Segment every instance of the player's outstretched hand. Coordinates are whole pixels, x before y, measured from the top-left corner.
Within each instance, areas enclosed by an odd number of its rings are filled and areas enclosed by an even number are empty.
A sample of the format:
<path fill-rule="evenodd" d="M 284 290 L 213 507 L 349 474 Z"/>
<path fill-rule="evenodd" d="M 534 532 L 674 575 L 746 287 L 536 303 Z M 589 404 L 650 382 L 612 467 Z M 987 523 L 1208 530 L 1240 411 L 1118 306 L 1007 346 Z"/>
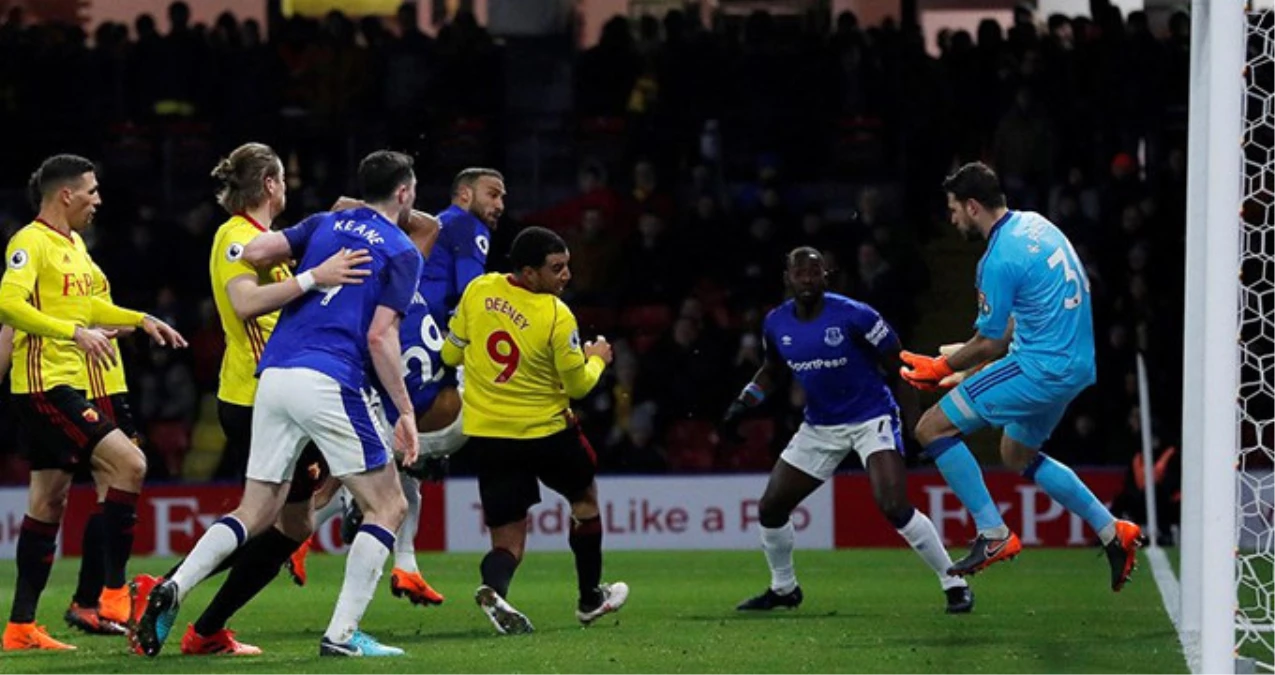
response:
<path fill-rule="evenodd" d="M 583 349 L 586 359 L 595 355 L 599 356 L 608 365 L 612 363 L 613 357 L 613 351 L 611 346 L 604 336 L 600 335 L 595 341 L 591 341 L 585 344 Z"/>
<path fill-rule="evenodd" d="M 174 348 L 184 348 L 189 344 L 180 333 L 164 322 L 147 314 L 143 320 L 142 328 L 159 346 L 170 346 Z"/>
<path fill-rule="evenodd" d="M 331 256 L 322 263 L 311 270 L 316 284 L 321 287 L 334 287 L 350 284 L 356 285 L 362 283 L 364 277 L 371 275 L 371 269 L 366 267 L 360 269 L 359 266 L 371 263 L 372 257 L 367 249 L 351 250 L 343 248 Z"/>
<path fill-rule="evenodd" d="M 916 354 L 905 350 L 900 352 L 900 359 L 906 364 L 900 368 L 900 375 L 910 384 L 918 389 L 926 391 L 935 391 L 940 387 L 940 383 L 954 372 L 947 363 L 947 356 L 932 357 Z"/>
<path fill-rule="evenodd" d="M 415 417 L 413 414 L 401 414 L 395 425 L 394 436 L 394 451 L 402 455 L 401 466 L 408 467 L 415 463 L 419 456 L 419 440 Z"/>
<path fill-rule="evenodd" d="M 74 333 L 73 339 L 76 344 L 86 355 L 89 360 L 102 364 L 108 368 L 112 367 L 118 364 L 116 352 L 110 340 L 115 335 L 112 331 L 96 328 L 88 328 L 77 326 Z"/>

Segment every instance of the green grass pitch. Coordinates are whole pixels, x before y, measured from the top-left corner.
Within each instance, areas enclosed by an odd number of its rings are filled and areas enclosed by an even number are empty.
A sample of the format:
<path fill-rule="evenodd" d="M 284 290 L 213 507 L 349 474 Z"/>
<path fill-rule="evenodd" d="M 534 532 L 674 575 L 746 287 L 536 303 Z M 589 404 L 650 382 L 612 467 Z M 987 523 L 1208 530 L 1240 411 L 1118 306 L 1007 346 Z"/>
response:
<path fill-rule="evenodd" d="M 606 580 L 626 580 L 633 590 L 625 610 L 585 629 L 574 620 L 575 574 L 569 554 L 531 552 L 515 577 L 510 600 L 536 624 L 536 634 L 499 637 L 471 599 L 478 580 L 476 554 L 432 554 L 419 556 L 425 576 L 448 600 L 441 607 L 418 608 L 390 595 L 386 575 L 362 626 L 384 642 L 407 649 L 407 656 L 394 659 L 319 659 L 316 649 L 340 587 L 344 556 L 312 555 L 307 588 L 294 587 L 283 575 L 230 623 L 240 639 L 264 648 L 262 657 L 196 657 L 180 655 L 180 635 L 212 596 L 222 577 L 207 581 L 189 597 L 163 653 L 154 660 L 129 654 L 123 638 L 86 636 L 69 629 L 60 618 L 72 593 L 79 559 L 58 560 L 38 615 L 54 636 L 79 646 L 77 653 L 0 653 L 0 672 L 67 673 L 348 672 L 730 672 L 1186 672 L 1184 661 L 1146 564 L 1121 594 L 1109 592 L 1107 565 L 1093 550 L 1028 550 L 1015 562 L 998 565 L 973 580 L 978 602 L 972 616 L 945 616 L 942 596 L 936 580 L 910 550 L 797 551 L 795 562 L 807 598 L 800 610 L 748 615 L 734 611 L 735 603 L 763 589 L 769 579 L 761 552 L 613 552 L 606 555 Z M 134 559 L 131 570 L 163 573 L 173 561 L 166 559 Z M 0 568 L 0 588 L 8 602 L 16 571 L 11 562 Z"/>

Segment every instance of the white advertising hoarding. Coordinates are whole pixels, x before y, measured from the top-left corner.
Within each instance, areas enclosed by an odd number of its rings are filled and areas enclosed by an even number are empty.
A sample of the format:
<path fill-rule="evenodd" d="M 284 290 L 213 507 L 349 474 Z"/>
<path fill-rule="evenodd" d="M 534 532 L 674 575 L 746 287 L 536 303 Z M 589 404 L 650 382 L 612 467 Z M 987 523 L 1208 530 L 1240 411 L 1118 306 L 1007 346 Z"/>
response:
<path fill-rule="evenodd" d="M 598 478 L 605 549 L 610 550 L 637 549 L 753 549 L 758 547 L 757 502 L 766 484 L 766 475 L 737 476 Z M 483 523 L 476 479 L 450 479 L 446 486 L 446 548 L 450 551 L 486 551 L 490 546 L 487 530 Z M 542 502 L 531 509 L 528 550 L 567 550 L 571 508 L 561 496 L 541 486 Z M 833 489 L 830 481 L 810 496 L 792 516 L 798 548 L 833 548 Z"/>

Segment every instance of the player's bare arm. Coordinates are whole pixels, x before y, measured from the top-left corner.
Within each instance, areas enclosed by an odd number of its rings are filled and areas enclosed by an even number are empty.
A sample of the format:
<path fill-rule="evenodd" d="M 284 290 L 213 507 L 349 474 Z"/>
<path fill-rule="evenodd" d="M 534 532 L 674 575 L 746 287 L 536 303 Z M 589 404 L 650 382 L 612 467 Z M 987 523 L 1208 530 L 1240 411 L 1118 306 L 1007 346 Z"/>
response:
<path fill-rule="evenodd" d="M 262 285 L 254 275 L 244 274 L 227 281 L 226 291 L 237 318 L 244 320 L 271 313 L 280 309 L 289 302 L 303 295 L 314 287 L 331 287 L 352 284 L 360 284 L 372 272 L 364 266 L 373 260 L 366 248 L 354 251 L 346 250 L 339 251 L 319 265 L 297 277 Z"/>
<path fill-rule="evenodd" d="M 401 347 L 399 337 L 399 326 L 401 318 L 397 311 L 385 306 L 377 306 L 367 337 L 369 349 L 374 369 L 386 392 L 400 414 L 394 430 L 394 449 L 403 453 L 402 463 L 405 467 L 415 462 L 419 452 L 419 442 L 415 411 L 404 381 L 405 375 L 401 358 Z"/>

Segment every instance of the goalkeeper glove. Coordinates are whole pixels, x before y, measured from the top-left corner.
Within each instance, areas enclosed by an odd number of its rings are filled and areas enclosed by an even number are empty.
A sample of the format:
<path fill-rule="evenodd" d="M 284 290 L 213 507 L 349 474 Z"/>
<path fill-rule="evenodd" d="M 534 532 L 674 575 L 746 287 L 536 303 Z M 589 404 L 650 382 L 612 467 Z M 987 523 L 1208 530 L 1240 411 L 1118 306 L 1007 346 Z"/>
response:
<path fill-rule="evenodd" d="M 948 365 L 946 356 L 932 357 L 912 353 L 906 350 L 900 352 L 900 358 L 906 364 L 900 368 L 900 376 L 910 384 L 918 389 L 926 391 L 935 391 L 941 387 L 943 380 L 954 373 L 953 369 Z"/>

